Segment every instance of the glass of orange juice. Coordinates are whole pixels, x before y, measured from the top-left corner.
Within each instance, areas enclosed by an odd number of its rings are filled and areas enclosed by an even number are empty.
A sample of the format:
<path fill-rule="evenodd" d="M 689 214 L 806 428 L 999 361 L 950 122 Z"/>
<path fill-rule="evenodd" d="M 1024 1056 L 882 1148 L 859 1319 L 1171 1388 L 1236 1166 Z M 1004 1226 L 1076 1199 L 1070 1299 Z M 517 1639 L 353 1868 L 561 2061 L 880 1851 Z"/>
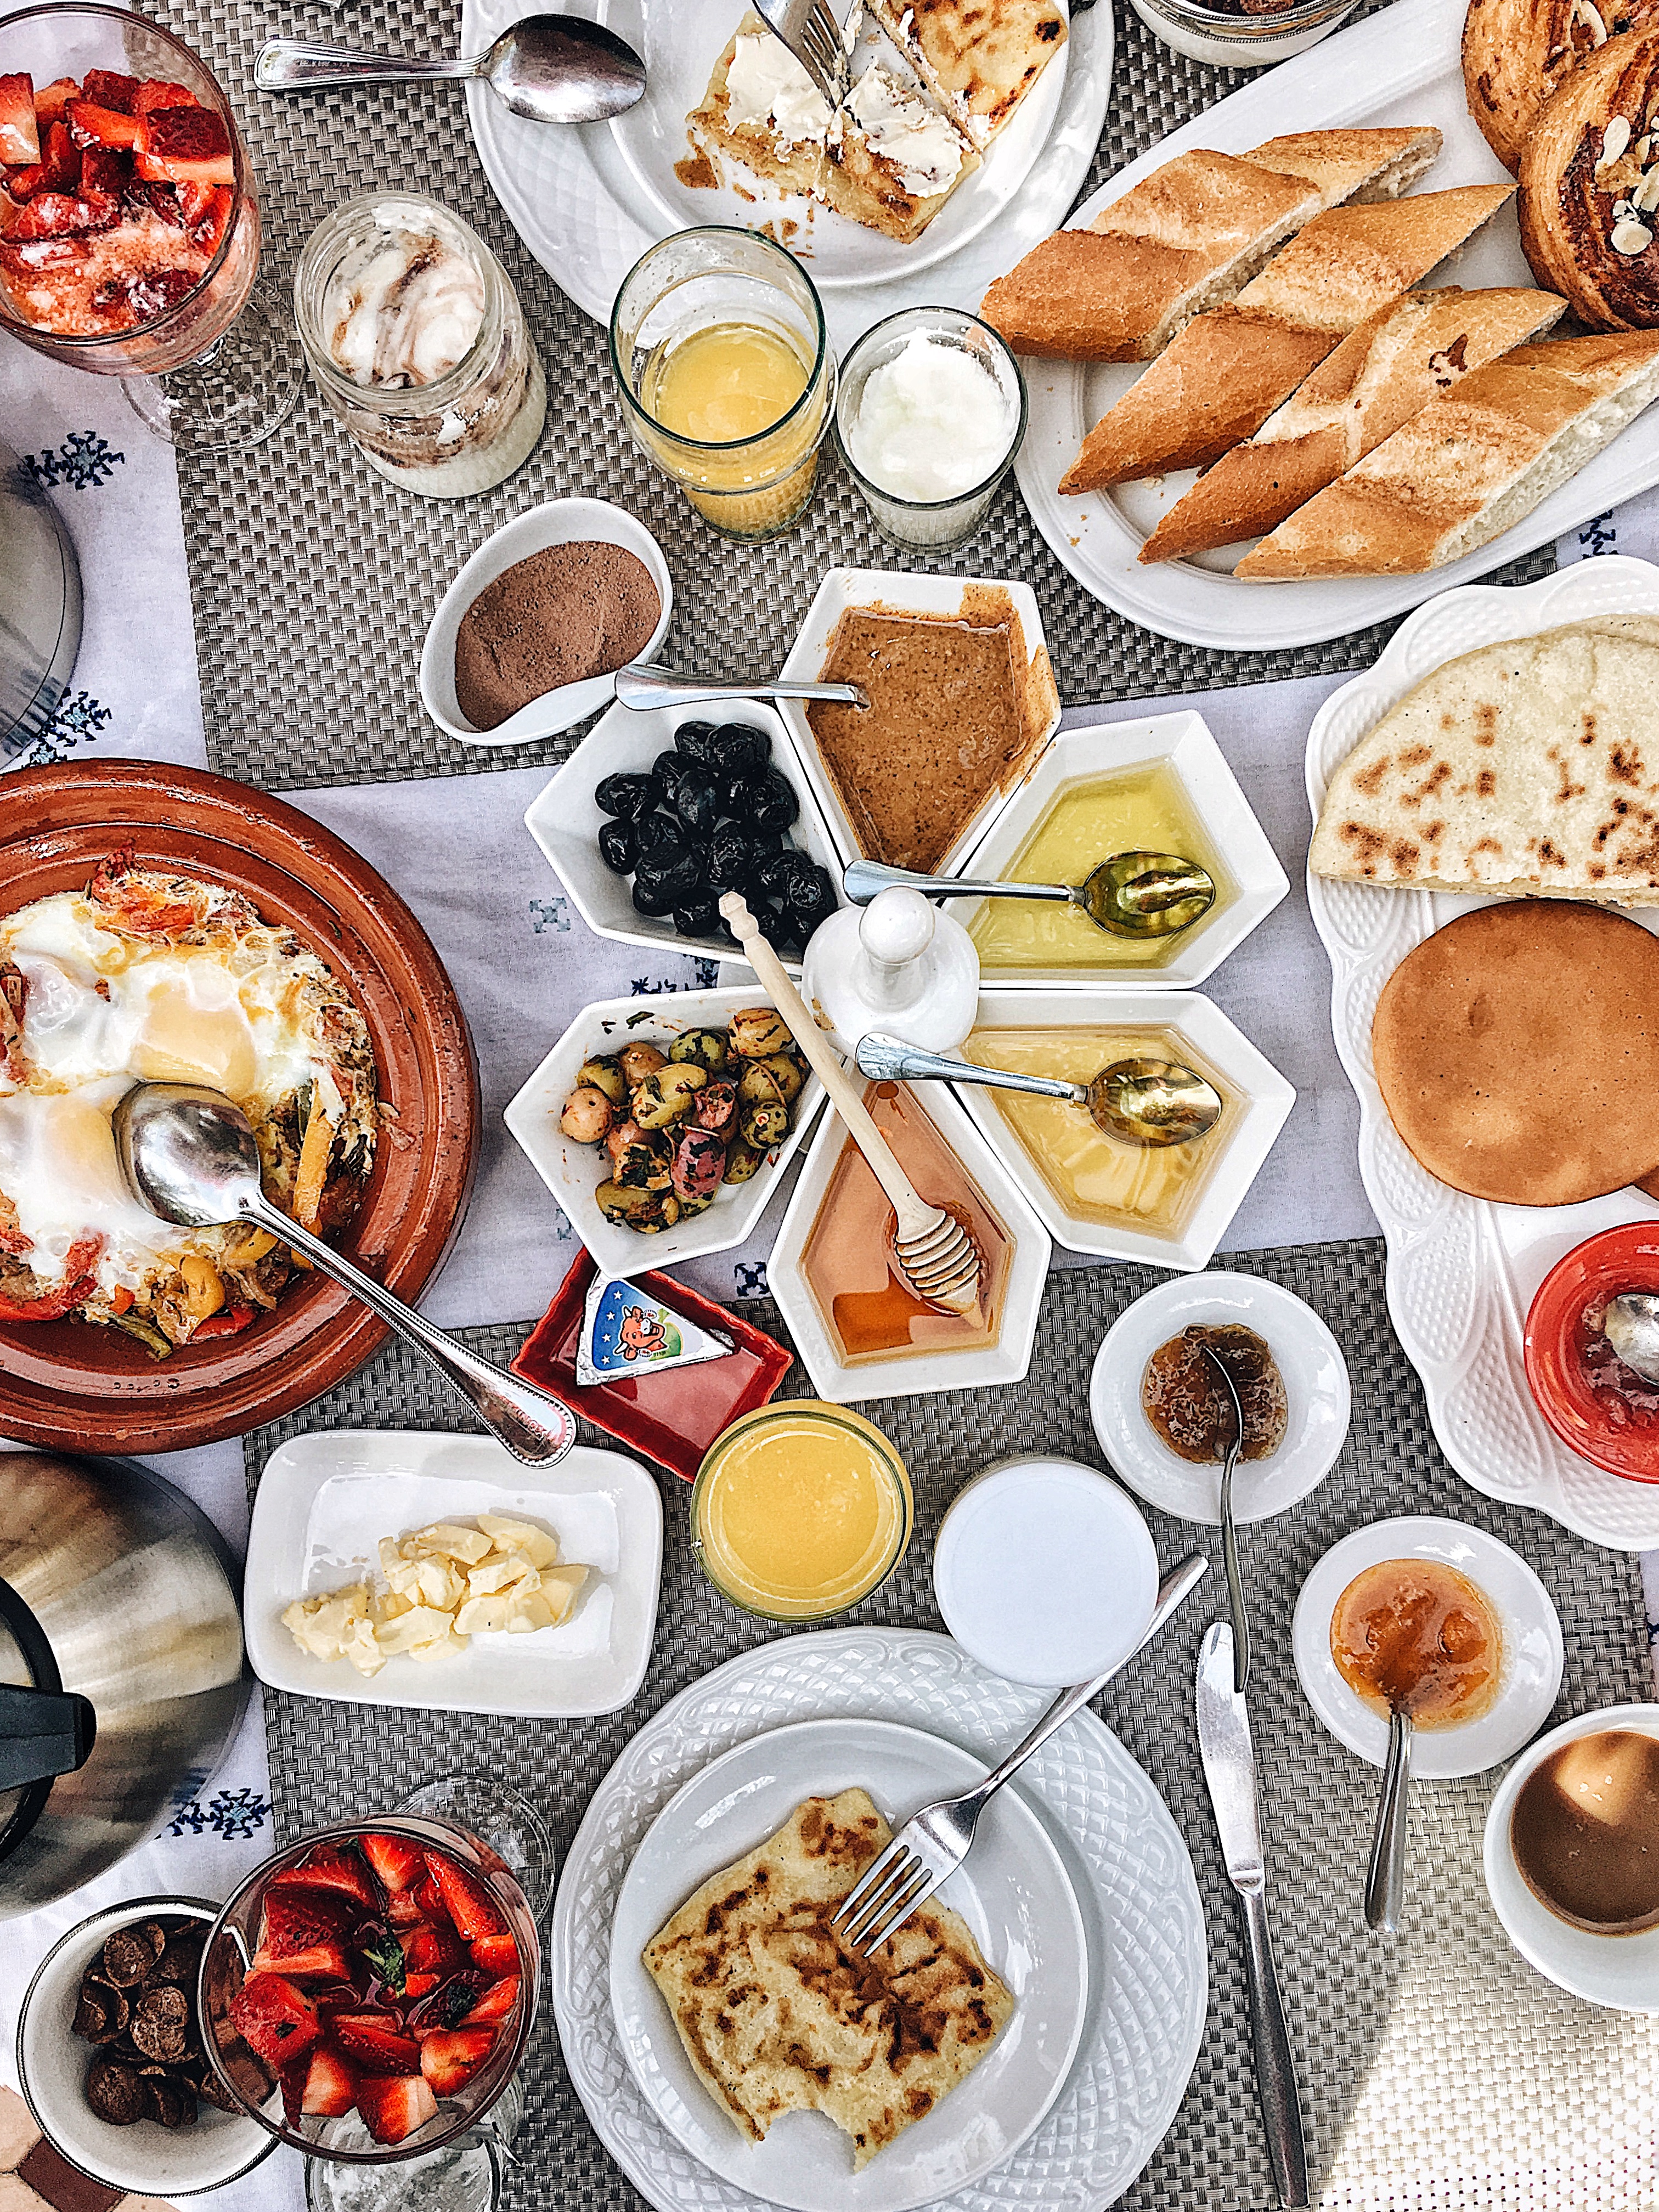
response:
<path fill-rule="evenodd" d="M 908 1472 L 890 1443 L 872 1424 L 845 1408 L 809 1399 L 781 1401 L 743 1417 L 718 1437 L 702 1462 L 690 1500 L 694 1549 L 702 1570 L 720 1593 L 742 1609 L 771 1620 L 800 1622 L 826 1620 L 851 1608 L 884 1583 L 905 1553 L 915 1518 Z"/>
<path fill-rule="evenodd" d="M 696 508 L 721 533 L 744 541 L 768 538 L 791 526 L 808 504 L 814 489 L 819 447 L 833 417 L 836 371 L 818 295 L 805 269 L 791 253 L 757 232 L 710 226 L 675 234 L 647 252 L 623 282 L 612 310 L 610 335 L 612 367 L 631 433 L 642 451 L 682 488 Z"/>

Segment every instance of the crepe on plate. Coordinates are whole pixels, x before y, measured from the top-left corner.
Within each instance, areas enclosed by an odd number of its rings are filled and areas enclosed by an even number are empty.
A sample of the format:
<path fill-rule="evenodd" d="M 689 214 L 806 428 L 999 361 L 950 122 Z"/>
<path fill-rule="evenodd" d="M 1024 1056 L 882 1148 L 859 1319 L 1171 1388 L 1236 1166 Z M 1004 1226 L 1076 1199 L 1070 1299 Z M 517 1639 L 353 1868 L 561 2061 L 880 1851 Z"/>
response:
<path fill-rule="evenodd" d="M 857 2169 L 931 2110 L 977 2065 L 1014 2011 L 1014 1997 L 984 1960 L 961 1917 L 936 1903 L 923 1906 L 868 1963 L 852 1955 L 827 1925 L 830 1913 L 891 1836 L 888 1825 L 864 1790 L 849 1788 L 833 1798 L 808 1798 L 768 1840 L 703 1884 L 644 1948 L 643 1961 L 667 2004 L 690 2063 L 706 2087 L 750 2139 L 763 2140 L 772 2122 L 790 2110 L 823 2110 L 852 2138 Z"/>

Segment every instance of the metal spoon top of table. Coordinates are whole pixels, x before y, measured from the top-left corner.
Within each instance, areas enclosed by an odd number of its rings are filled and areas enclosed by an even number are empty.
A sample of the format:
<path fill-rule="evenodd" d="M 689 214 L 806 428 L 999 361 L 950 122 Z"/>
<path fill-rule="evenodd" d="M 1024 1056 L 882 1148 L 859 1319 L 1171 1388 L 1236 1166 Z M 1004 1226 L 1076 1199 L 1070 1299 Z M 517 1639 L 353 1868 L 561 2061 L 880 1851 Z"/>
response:
<path fill-rule="evenodd" d="M 744 683 L 731 683 L 688 675 L 653 664 L 633 664 L 616 672 L 613 693 L 617 702 L 635 711 L 650 711 L 675 706 L 784 699 L 844 704 L 868 709 L 868 697 L 860 687 L 852 684 L 817 682 L 781 678 Z"/>
<path fill-rule="evenodd" d="M 1124 1144 L 1156 1149 L 1191 1141 L 1207 1133 L 1219 1118 L 1223 1102 L 1213 1086 L 1194 1071 L 1179 1063 L 1138 1056 L 1111 1063 L 1085 1085 L 992 1068 L 930 1053 L 891 1036 L 872 1031 L 860 1042 L 855 1056 L 860 1071 L 872 1079 L 896 1081 L 943 1079 L 1064 1099 L 1083 1106 L 1103 1133 Z"/>
<path fill-rule="evenodd" d="M 1225 1449 L 1221 1480 L 1219 1510 L 1232 1629 L 1234 1687 L 1241 1696 L 1247 1688 L 1250 1661 L 1249 1635 L 1237 1546 L 1233 1501 L 1233 1478 L 1243 1437 L 1243 1419 L 1241 1401 L 1233 1376 L 1224 1361 L 1208 1342 L 1200 1342 L 1200 1350 L 1221 1381 L 1233 1414 L 1231 1439 Z"/>
<path fill-rule="evenodd" d="M 1610 1303 L 1603 1317 L 1602 1330 L 1617 1357 L 1643 1378 L 1659 1383 L 1659 1296 L 1644 1291 L 1620 1293 Z"/>
<path fill-rule="evenodd" d="M 1097 864 L 1080 885 L 1072 886 L 935 876 L 866 860 L 854 861 L 843 872 L 843 891 L 852 904 L 866 905 L 883 890 L 896 886 L 919 890 L 930 897 L 1010 897 L 1070 903 L 1105 933 L 1121 938 L 1153 939 L 1173 936 L 1194 924 L 1215 902 L 1214 878 L 1198 864 L 1180 855 L 1133 850 L 1115 854 Z"/>
<path fill-rule="evenodd" d="M 476 57 L 422 58 L 370 53 L 329 42 L 281 38 L 266 42 L 256 61 L 255 83 L 264 92 L 288 92 L 385 81 L 420 82 L 481 78 L 514 113 L 544 123 L 578 124 L 607 119 L 635 106 L 646 90 L 646 65 L 629 46 L 605 26 L 573 15 L 543 14 L 525 17 L 501 34 L 487 52 Z"/>
<path fill-rule="evenodd" d="M 1410 1771 L 1414 1731 L 1410 1712 L 1401 1705 L 1391 1708 L 1389 1739 L 1364 1889 L 1364 1913 L 1368 1926 L 1379 1932 L 1397 1933 L 1401 1922 Z"/>
<path fill-rule="evenodd" d="M 136 1199 L 163 1220 L 195 1228 L 244 1221 L 255 1223 L 358 1297 L 433 1364 L 472 1407 L 493 1434 L 515 1457 L 529 1464 L 547 1464 L 563 1457 L 577 1438 L 575 1417 L 559 1401 L 495 1366 L 450 1337 L 280 1211 L 264 1194 L 258 1146 L 247 1118 L 229 1098 L 204 1085 L 141 1082 L 121 1100 L 112 1119 L 117 1156 L 125 1180 Z"/>

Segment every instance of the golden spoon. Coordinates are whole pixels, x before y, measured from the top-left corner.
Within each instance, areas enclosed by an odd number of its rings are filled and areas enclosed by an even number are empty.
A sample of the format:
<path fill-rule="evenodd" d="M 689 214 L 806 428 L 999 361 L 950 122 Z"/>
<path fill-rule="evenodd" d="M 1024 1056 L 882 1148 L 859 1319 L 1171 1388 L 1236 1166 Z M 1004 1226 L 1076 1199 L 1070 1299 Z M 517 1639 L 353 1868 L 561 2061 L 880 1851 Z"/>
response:
<path fill-rule="evenodd" d="M 1213 1085 L 1185 1064 L 1146 1057 L 1126 1058 L 1099 1071 L 1086 1085 L 982 1066 L 926 1052 L 895 1037 L 872 1032 L 860 1042 L 855 1057 L 861 1073 L 878 1080 L 945 1079 L 1064 1099 L 1084 1106 L 1102 1133 L 1126 1145 L 1158 1148 L 1190 1142 L 1206 1134 L 1220 1117 L 1223 1103 Z"/>
<path fill-rule="evenodd" d="M 1124 939 L 1157 939 L 1174 935 L 1196 923 L 1213 903 L 1217 890 L 1209 872 L 1182 856 L 1136 850 L 1119 854 L 1098 863 L 1076 887 L 958 878 L 940 878 L 863 860 L 848 865 L 843 874 L 843 891 L 852 904 L 866 905 L 884 889 L 897 886 L 918 889 L 931 897 L 977 896 L 1025 898 L 1066 902 L 1076 907 L 1103 931 Z"/>

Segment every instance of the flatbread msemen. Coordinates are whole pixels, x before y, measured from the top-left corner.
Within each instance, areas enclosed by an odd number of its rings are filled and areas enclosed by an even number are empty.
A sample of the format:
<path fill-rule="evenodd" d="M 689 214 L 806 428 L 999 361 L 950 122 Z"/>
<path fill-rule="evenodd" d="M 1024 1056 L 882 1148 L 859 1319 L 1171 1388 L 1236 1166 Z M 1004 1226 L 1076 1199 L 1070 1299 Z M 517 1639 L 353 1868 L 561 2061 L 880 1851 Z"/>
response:
<path fill-rule="evenodd" d="M 773 2121 L 789 2110 L 823 2110 L 852 2137 L 855 2169 L 930 2112 L 982 2058 L 1014 2010 L 1014 1997 L 983 1959 L 965 1923 L 948 1907 L 924 1905 L 868 1963 L 854 1956 L 828 1927 L 829 1917 L 891 1835 L 865 1790 L 852 1788 L 832 1798 L 809 1798 L 770 1838 L 703 1884 L 645 1948 L 643 1960 L 665 1999 L 697 2076 L 748 2136 L 762 2141 Z"/>
<path fill-rule="evenodd" d="M 1659 938 L 1627 917 L 1568 902 L 1521 900 L 1465 914 L 1413 948 L 1382 989 L 1372 1026 L 1373 1066 L 1384 1104 L 1401 1138 L 1428 1172 L 1455 1188 L 1490 1200 L 1533 1206 L 1570 1205 L 1618 1189 L 1659 1167 Z"/>

